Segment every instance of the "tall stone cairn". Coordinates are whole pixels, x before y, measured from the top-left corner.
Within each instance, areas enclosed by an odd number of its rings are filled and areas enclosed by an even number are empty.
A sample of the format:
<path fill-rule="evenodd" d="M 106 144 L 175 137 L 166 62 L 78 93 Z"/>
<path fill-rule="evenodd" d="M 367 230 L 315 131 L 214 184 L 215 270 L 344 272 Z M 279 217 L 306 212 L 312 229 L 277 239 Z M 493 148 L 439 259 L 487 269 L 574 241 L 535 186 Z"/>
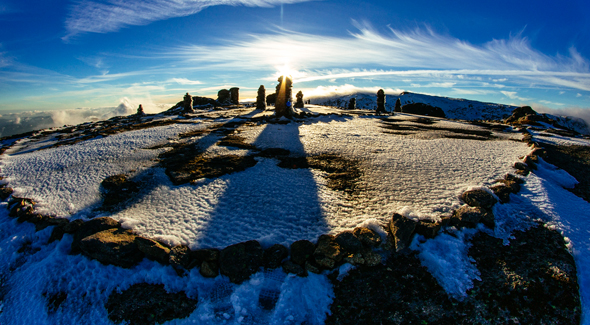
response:
<path fill-rule="evenodd" d="M 184 112 L 187 113 L 192 113 L 194 112 L 193 105 L 193 100 L 191 95 L 187 92 L 184 97 Z"/>
<path fill-rule="evenodd" d="M 217 102 L 221 105 L 230 105 L 231 103 L 231 96 L 230 92 L 226 89 L 222 89 L 218 91 L 218 95 Z"/>
<path fill-rule="evenodd" d="M 380 89 L 377 93 L 377 108 L 376 113 L 378 114 L 385 113 L 385 95 L 383 89 Z"/>
<path fill-rule="evenodd" d="M 266 98 L 265 89 L 264 85 L 261 85 L 258 90 L 256 101 L 256 109 L 259 110 L 265 110 L 266 108 Z"/>
<path fill-rule="evenodd" d="M 396 101 L 394 110 L 395 112 L 399 112 L 403 111 L 401 109 L 401 101 L 399 97 Z"/>
<path fill-rule="evenodd" d="M 302 91 L 299 91 L 296 95 L 296 101 L 295 108 L 304 108 L 303 94 Z"/>
<path fill-rule="evenodd" d="M 239 89 L 238 87 L 234 87 L 229 89 L 230 95 L 230 99 L 232 104 L 237 105 L 239 104 Z"/>
<path fill-rule="evenodd" d="M 277 96 L 275 104 L 275 108 L 276 116 L 280 117 L 284 116 L 289 117 L 293 115 L 292 104 L 292 79 L 288 76 L 280 76 L 277 81 L 280 83 L 276 87 L 276 92 Z"/>
<path fill-rule="evenodd" d="M 355 110 L 356 108 L 356 98 L 351 98 L 348 104 L 348 109 L 351 110 Z"/>
<path fill-rule="evenodd" d="M 140 104 L 137 110 L 137 111 L 136 115 L 141 116 L 145 115 L 145 113 L 143 108 L 141 104 Z"/>

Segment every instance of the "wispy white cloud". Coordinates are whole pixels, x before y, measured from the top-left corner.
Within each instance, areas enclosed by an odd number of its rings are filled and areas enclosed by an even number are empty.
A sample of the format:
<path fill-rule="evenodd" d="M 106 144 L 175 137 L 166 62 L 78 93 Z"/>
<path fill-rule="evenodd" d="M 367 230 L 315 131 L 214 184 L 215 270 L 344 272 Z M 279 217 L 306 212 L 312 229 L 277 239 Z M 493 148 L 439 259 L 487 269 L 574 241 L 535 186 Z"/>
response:
<path fill-rule="evenodd" d="M 192 80 L 190 80 L 186 78 L 171 78 L 173 79 L 169 79 L 168 82 L 173 83 L 171 82 L 183 85 L 195 85 L 204 84 L 200 81 Z"/>
<path fill-rule="evenodd" d="M 216 46 L 182 46 L 166 54 L 165 57 L 181 59 L 193 65 L 214 69 L 222 68 L 257 71 L 271 70 L 280 71 L 285 65 L 303 74 L 297 81 L 327 80 L 338 78 L 369 77 L 374 76 L 431 74 L 464 76 L 485 76 L 501 82 L 507 81 L 530 84 L 532 80 L 547 86 L 571 88 L 590 91 L 590 74 L 588 61 L 572 48 L 567 55 L 548 56 L 532 48 L 527 38 L 520 35 L 513 36 L 505 40 L 493 40 L 482 45 L 475 45 L 449 36 L 438 34 L 427 27 L 410 31 L 402 31 L 391 28 L 387 34 L 377 32 L 368 25 L 356 23 L 358 31 L 349 33 L 348 37 L 337 37 L 299 33 L 280 29 L 272 33 L 237 38 L 241 41 L 226 42 Z M 369 67 L 381 67 L 378 69 L 366 69 Z"/>
<path fill-rule="evenodd" d="M 528 101 L 532 99 L 531 98 L 527 98 L 521 97 L 517 95 L 517 92 L 509 91 L 501 91 L 501 93 L 505 95 L 507 97 L 514 100 L 524 101 Z"/>
<path fill-rule="evenodd" d="M 103 33 L 114 32 L 129 26 L 146 25 L 152 22 L 177 17 L 188 16 L 199 12 L 208 7 L 220 5 L 259 7 L 271 7 L 276 5 L 303 2 L 311 0 L 115 0 L 97 1 L 81 0 L 73 5 L 65 22 L 67 33 L 62 39 L 66 41 L 76 35 L 83 33 Z"/>
<path fill-rule="evenodd" d="M 555 106 L 565 106 L 565 104 L 561 103 L 554 102 L 546 100 L 540 100 L 539 102 L 543 104 Z"/>
<path fill-rule="evenodd" d="M 376 94 L 378 90 L 383 89 L 387 95 L 398 95 L 405 90 L 399 89 L 376 87 L 359 87 L 349 84 L 343 84 L 345 85 L 325 86 L 319 86 L 315 88 L 297 88 L 297 90 L 301 90 L 305 95 L 308 98 L 327 97 L 348 95 L 357 93 L 372 94 Z"/>
<path fill-rule="evenodd" d="M 577 92 L 576 97 L 582 97 L 582 94 L 578 93 Z"/>
<path fill-rule="evenodd" d="M 453 94 L 458 95 L 486 95 L 495 93 L 495 92 L 491 90 L 482 89 L 478 89 L 458 88 L 453 88 Z"/>

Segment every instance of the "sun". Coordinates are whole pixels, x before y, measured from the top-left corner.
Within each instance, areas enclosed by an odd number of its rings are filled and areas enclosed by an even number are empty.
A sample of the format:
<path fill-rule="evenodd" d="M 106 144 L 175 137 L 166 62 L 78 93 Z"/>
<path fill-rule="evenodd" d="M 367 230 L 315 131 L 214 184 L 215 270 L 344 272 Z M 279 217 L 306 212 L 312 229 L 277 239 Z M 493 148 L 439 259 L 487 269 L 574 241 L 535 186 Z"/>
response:
<path fill-rule="evenodd" d="M 287 64 L 282 65 L 284 66 L 277 67 L 277 77 L 284 76 L 289 76 L 293 79 L 294 78 L 302 77 L 303 73 L 293 68 L 289 65 Z"/>

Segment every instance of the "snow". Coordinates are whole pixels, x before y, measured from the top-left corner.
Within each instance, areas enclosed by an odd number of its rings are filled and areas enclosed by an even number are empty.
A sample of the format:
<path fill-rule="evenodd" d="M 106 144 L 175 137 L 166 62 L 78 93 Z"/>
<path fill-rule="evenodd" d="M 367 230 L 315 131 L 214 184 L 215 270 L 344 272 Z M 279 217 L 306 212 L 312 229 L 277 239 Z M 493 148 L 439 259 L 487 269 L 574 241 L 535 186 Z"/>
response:
<path fill-rule="evenodd" d="M 284 148 L 296 155 L 336 154 L 357 161 L 363 173 L 358 185 L 364 190 L 353 200 L 329 188 L 325 173 L 314 169 L 285 169 L 278 167 L 276 158 L 256 158 L 259 163 L 245 171 L 175 187 L 154 159 L 166 149 L 146 149 L 159 145 L 178 142 L 178 134 L 205 128 L 234 119 L 230 110 L 209 119 L 193 118 L 192 122 L 127 132 L 55 148 L 47 148 L 55 139 L 21 140 L 1 157 L 1 173 L 16 195 L 36 200 L 38 212 L 71 219 L 110 216 L 142 235 L 162 240 L 170 245 L 187 244 L 192 248 L 221 247 L 256 238 L 265 248 L 275 243 L 289 244 L 298 239 L 316 240 L 319 235 L 365 226 L 375 230 L 385 239 L 383 227 L 395 211 L 416 219 L 438 219 L 461 206 L 460 194 L 470 188 L 486 188 L 512 170 L 513 163 L 532 150 L 525 144 L 517 141 L 522 134 L 494 132 L 497 139 L 482 141 L 441 137 L 441 130 L 422 130 L 411 135 L 385 134 L 381 117 L 326 115 L 283 124 L 266 124 L 241 127 L 238 134 L 259 148 Z M 103 306 L 112 290 L 123 290 L 138 282 L 163 283 L 168 291 L 181 291 L 200 298 L 198 307 L 188 319 L 171 321 L 170 324 L 258 324 L 322 324 L 330 308 L 333 292 L 327 276 L 311 274 L 306 279 L 287 275 L 280 270 L 260 271 L 242 285 L 231 284 L 227 278 L 203 279 L 195 268 L 187 277 L 178 277 L 172 269 L 147 260 L 132 269 L 105 266 L 82 256 L 68 254 L 72 238 L 66 234 L 63 240 L 47 244 L 52 227 L 36 233 L 30 224 L 20 224 L 8 217 L 5 202 L 0 204 L 0 324 L 75 324 L 79 323 L 110 324 Z M 469 237 L 476 231 L 487 231 L 508 243 L 514 230 L 526 229 L 536 220 L 544 220 L 567 236 L 577 264 L 585 324 L 590 324 L 590 231 L 588 203 L 563 189 L 575 185 L 576 179 L 542 161 L 538 170 L 528 176 L 521 192 L 511 196 L 511 202 L 494 206 L 497 226 L 493 232 L 484 229 L 456 231 L 453 235 L 443 233 L 430 241 L 417 236 L 412 244 L 422 262 L 451 296 L 460 299 L 478 278 L 478 269 L 467 255 Z M 106 177 L 124 172 L 143 185 L 139 195 L 122 210 L 112 214 L 95 210 L 101 204 L 100 184 Z M 204 136 L 199 144 L 210 155 L 233 153 L 244 155 L 249 151 L 216 146 L 221 136 Z M 48 313 L 44 294 L 55 294 L 62 290 L 69 295 L 57 312 Z M 434 127 L 485 130 L 481 127 L 458 122 L 435 119 Z M 398 114 L 387 121 L 402 125 L 417 125 L 413 116 Z M 550 139 L 558 144 L 588 141 L 557 136 L 546 138 L 533 133 L 535 139 Z M 270 312 L 260 306 L 259 297 L 274 298 L 277 306 Z M 317 113 L 326 113 L 332 110 L 311 105 L 305 109 Z M 17 252 L 27 241 L 31 248 L 28 252 Z"/>
<path fill-rule="evenodd" d="M 569 145 L 586 146 L 590 146 L 590 139 L 582 138 L 575 138 L 563 136 L 543 131 L 539 131 L 529 130 L 529 131 L 533 136 L 534 141 L 541 143 L 539 144 L 546 143 L 556 145 L 563 145 L 567 146 Z"/>

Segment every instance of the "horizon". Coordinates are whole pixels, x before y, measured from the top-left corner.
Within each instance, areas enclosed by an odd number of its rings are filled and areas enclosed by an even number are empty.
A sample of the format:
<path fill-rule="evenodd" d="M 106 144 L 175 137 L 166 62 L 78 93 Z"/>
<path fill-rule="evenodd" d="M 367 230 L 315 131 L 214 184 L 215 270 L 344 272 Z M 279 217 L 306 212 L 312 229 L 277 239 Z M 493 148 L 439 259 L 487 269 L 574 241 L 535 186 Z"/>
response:
<path fill-rule="evenodd" d="M 295 93 L 300 90 L 309 97 L 343 88 L 349 91 L 371 92 L 382 87 L 389 94 L 402 91 L 519 106 L 528 105 L 541 112 L 581 117 L 590 120 L 590 45 L 585 40 L 590 39 L 590 20 L 584 13 L 590 11 L 590 3 L 578 0 L 563 4 L 527 1 L 516 3 L 505 1 L 490 3 L 420 1 L 411 3 L 392 3 L 385 1 L 314 1 L 304 0 L 174 1 L 158 0 L 121 2 L 112 0 L 61 1 L 56 3 L 37 3 L 33 1 L 2 0 L 0 6 L 0 114 L 46 112 L 50 115 L 67 115 L 67 110 L 87 110 L 105 116 L 124 105 L 143 106 L 147 113 L 161 111 L 179 101 L 187 91 L 192 95 L 215 98 L 219 89 L 240 87 L 240 98 L 253 98 L 260 84 L 272 90 L 279 74 L 293 75 Z"/>

